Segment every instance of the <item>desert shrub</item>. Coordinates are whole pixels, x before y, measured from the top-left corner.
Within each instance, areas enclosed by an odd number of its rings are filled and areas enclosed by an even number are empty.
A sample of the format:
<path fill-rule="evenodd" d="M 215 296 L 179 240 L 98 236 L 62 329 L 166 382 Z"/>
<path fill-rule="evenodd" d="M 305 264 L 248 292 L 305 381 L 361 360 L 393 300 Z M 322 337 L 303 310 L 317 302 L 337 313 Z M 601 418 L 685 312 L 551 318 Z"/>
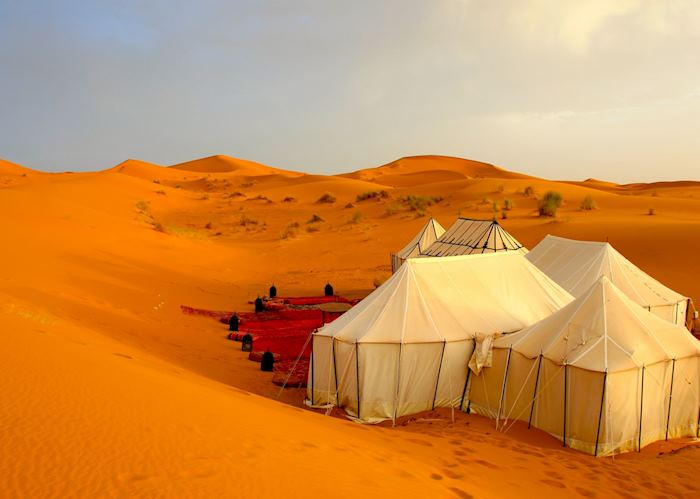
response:
<path fill-rule="evenodd" d="M 240 187 L 243 188 L 247 188 L 251 187 L 255 185 L 255 183 L 251 181 L 247 181 L 240 184 Z"/>
<path fill-rule="evenodd" d="M 532 186 L 527 186 L 524 190 L 524 195 L 527 197 L 533 197 L 534 195 L 534 190 Z"/>
<path fill-rule="evenodd" d="M 281 235 L 281 239 L 289 239 L 295 237 L 296 237 L 299 226 L 299 222 L 292 222 L 286 226 Z"/>
<path fill-rule="evenodd" d="M 503 193 L 505 189 L 504 186 L 505 185 L 499 185 L 497 188 L 497 192 L 499 193 Z"/>
<path fill-rule="evenodd" d="M 204 228 L 209 230 L 212 229 L 212 224 L 211 222 L 207 222 L 209 223 L 205 224 Z"/>
<path fill-rule="evenodd" d="M 202 194 L 199 199 L 202 200 L 208 200 L 209 198 L 209 194 L 205 193 L 206 194 Z"/>
<path fill-rule="evenodd" d="M 558 208 L 561 206 L 563 199 L 562 195 L 560 193 L 553 191 L 547 191 L 538 204 L 539 215 L 547 217 L 555 217 L 557 213 Z"/>
<path fill-rule="evenodd" d="M 235 192 L 228 193 L 225 197 L 230 198 L 241 197 L 245 197 L 247 196 L 243 193 L 239 191 L 233 191 Z"/>
<path fill-rule="evenodd" d="M 370 199 L 385 199 L 389 197 L 389 193 L 385 190 L 381 190 L 379 191 L 370 191 L 359 194 L 356 197 L 356 202 L 364 201 Z"/>
<path fill-rule="evenodd" d="M 401 201 L 406 204 L 411 211 L 421 212 L 424 214 L 426 208 L 435 204 L 439 203 L 444 199 L 440 196 L 427 196 L 409 195 L 401 198 Z"/>
<path fill-rule="evenodd" d="M 491 198 L 487 197 L 483 197 L 480 203 L 480 204 L 484 205 L 488 205 L 493 203 L 492 202 Z"/>
<path fill-rule="evenodd" d="M 138 200 L 135 205 L 138 212 L 142 214 L 149 215 L 150 213 L 150 208 L 147 202 L 142 200 Z"/>
<path fill-rule="evenodd" d="M 362 217 L 362 214 L 358 211 L 353 214 L 353 215 L 348 221 L 347 223 L 351 225 L 357 224 L 361 221 Z"/>
<path fill-rule="evenodd" d="M 496 213 L 500 210 L 500 207 L 498 201 L 494 200 L 492 204 L 492 210 L 495 214 Z"/>
<path fill-rule="evenodd" d="M 515 204 L 512 200 L 507 198 L 503 202 L 503 210 L 506 211 L 510 211 L 514 209 L 515 208 Z"/>
<path fill-rule="evenodd" d="M 156 184 L 160 184 L 161 183 L 159 179 L 154 179 L 152 182 Z"/>
<path fill-rule="evenodd" d="M 391 216 L 395 214 L 399 211 L 399 205 L 396 203 L 391 203 L 386 207 L 385 211 L 385 215 L 387 216 Z"/>
<path fill-rule="evenodd" d="M 247 216 L 245 213 L 242 213 L 240 217 L 239 224 L 240 225 L 244 227 L 246 227 L 252 225 L 258 225 L 258 221 L 257 220 Z"/>
<path fill-rule="evenodd" d="M 588 195 L 583 198 L 580 207 L 581 210 L 588 211 L 597 209 L 597 205 L 595 201 L 592 197 L 591 195 Z"/>
<path fill-rule="evenodd" d="M 156 194 L 162 195 L 166 195 L 166 192 L 162 189 L 160 189 L 156 191 Z"/>
<path fill-rule="evenodd" d="M 174 187 L 177 189 L 181 189 L 183 187 L 179 184 L 176 184 Z"/>
<path fill-rule="evenodd" d="M 507 219 L 507 211 L 503 210 L 501 213 L 501 219 Z"/>
<path fill-rule="evenodd" d="M 318 223 L 325 221 L 317 214 L 313 214 L 310 219 L 305 223 L 309 224 Z"/>
<path fill-rule="evenodd" d="M 650 207 L 647 214 L 650 216 L 652 216 L 656 215 L 655 209 L 652 207 Z"/>
<path fill-rule="evenodd" d="M 344 209 L 350 209 L 355 207 L 355 206 L 352 202 L 348 202 L 344 207 Z"/>
<path fill-rule="evenodd" d="M 307 225 L 305 229 L 308 233 L 318 232 L 320 230 L 320 226 L 318 225 Z"/>
<path fill-rule="evenodd" d="M 295 202 L 297 201 L 295 197 L 289 196 L 285 196 L 287 197 L 283 198 L 282 202 L 286 203 L 290 203 Z"/>
<path fill-rule="evenodd" d="M 154 222 L 153 225 L 153 229 L 156 231 L 161 232 L 165 232 L 165 230 L 163 226 L 160 222 Z"/>
<path fill-rule="evenodd" d="M 326 192 L 317 200 L 317 203 L 324 203 L 331 204 L 335 202 L 336 201 L 336 197 L 330 193 Z"/>

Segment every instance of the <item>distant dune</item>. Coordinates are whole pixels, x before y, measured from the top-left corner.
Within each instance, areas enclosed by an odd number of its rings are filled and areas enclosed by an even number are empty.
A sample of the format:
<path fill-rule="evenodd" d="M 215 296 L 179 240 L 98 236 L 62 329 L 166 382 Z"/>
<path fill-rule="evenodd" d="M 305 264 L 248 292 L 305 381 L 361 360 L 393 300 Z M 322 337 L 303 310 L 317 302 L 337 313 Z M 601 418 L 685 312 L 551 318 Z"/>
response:
<path fill-rule="evenodd" d="M 343 295 L 362 298 L 390 275 L 389 254 L 406 244 L 431 215 L 447 228 L 458 215 L 498 221 L 528 248 L 549 233 L 577 239 L 608 241 L 641 268 L 674 289 L 700 301 L 700 182 L 683 182 L 620 185 L 593 179 L 582 182 L 552 181 L 511 172 L 487 163 L 440 156 L 407 157 L 382 166 L 340 175 L 307 175 L 221 155 L 165 167 L 133 159 L 99 172 L 47 175 L 0 160 L 0 217 L 6 240 L 0 247 L 0 319 L 3 325 L 0 353 L 0 497 L 317 497 L 482 497 L 535 496 L 558 497 L 695 496 L 699 489 L 695 477 L 700 448 L 688 440 L 656 443 L 637 454 L 598 460 L 565 448 L 549 435 L 517 424 L 506 433 L 495 431 L 493 422 L 477 416 L 436 411 L 408 418 L 396 426 L 367 427 L 305 409 L 301 390 L 279 388 L 226 337 L 226 328 L 211 319 L 182 315 L 180 305 L 216 310 L 251 310 L 248 303 L 274 282 L 283 295 L 318 295 L 328 280 Z M 549 190 L 559 192 L 565 201 L 556 218 L 537 217 L 538 200 Z M 586 195 L 595 199 L 596 210 L 580 209 Z"/>

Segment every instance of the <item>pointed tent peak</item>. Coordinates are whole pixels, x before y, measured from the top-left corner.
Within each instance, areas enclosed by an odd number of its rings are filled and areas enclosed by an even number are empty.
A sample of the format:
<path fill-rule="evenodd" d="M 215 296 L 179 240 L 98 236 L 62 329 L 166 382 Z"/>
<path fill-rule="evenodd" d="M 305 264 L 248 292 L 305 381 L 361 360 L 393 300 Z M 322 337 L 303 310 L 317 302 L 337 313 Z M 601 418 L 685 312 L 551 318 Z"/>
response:
<path fill-rule="evenodd" d="M 559 364 L 566 364 L 588 370 L 602 372 L 606 370 L 610 372 L 622 371 L 669 360 L 700 355 L 700 344 L 684 327 L 678 326 L 664 320 L 638 305 L 622 292 L 607 276 L 602 275 L 580 296 L 565 307 L 537 323 L 514 334 L 499 338 L 493 345 L 497 348 L 511 348 L 531 359 L 539 355 Z"/>
<path fill-rule="evenodd" d="M 444 234 L 445 230 L 439 223 L 437 220 L 431 217 L 423 226 L 420 230 L 407 245 L 402 248 L 396 255 L 401 261 L 418 256 L 440 237 Z"/>
<path fill-rule="evenodd" d="M 470 254 L 476 254 L 492 252 L 514 252 L 527 253 L 527 249 L 510 234 L 495 220 L 483 220 L 459 217 L 447 230 L 443 235 L 421 254 L 428 256 L 448 256 Z"/>

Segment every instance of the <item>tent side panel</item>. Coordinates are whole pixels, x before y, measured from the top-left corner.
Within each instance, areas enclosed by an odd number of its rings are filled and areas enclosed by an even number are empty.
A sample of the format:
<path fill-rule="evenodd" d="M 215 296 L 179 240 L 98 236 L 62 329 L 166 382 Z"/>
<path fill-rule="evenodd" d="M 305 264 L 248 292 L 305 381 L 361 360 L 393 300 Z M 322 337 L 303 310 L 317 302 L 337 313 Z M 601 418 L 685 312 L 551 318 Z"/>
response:
<path fill-rule="evenodd" d="M 404 344 L 402 348 L 399 381 L 399 398 L 397 416 L 412 414 L 431 409 L 435 395 L 435 391 L 444 343 L 428 343 L 418 344 Z"/>
<path fill-rule="evenodd" d="M 338 398 L 339 406 L 344 408 L 349 415 L 357 416 L 358 402 L 356 359 L 355 353 L 357 346 L 353 343 L 348 343 L 340 341 L 336 341 L 335 345 L 336 363 L 336 370 L 338 378 Z"/>
<path fill-rule="evenodd" d="M 435 400 L 435 407 L 457 407 L 460 401 L 467 373 L 467 363 L 473 352 L 474 344 L 472 340 L 449 342 L 446 344 L 438 385 L 437 394 Z"/>
<path fill-rule="evenodd" d="M 399 357 L 401 346 L 397 344 L 379 344 L 365 343 L 359 345 L 359 353 L 361 416 L 361 420 L 386 419 L 393 417 L 397 390 L 397 381 Z"/>
<path fill-rule="evenodd" d="M 539 358 L 530 359 L 517 352 L 513 351 L 511 355 L 509 370 L 504 399 L 502 404 L 501 417 L 504 421 L 516 419 L 528 422 L 532 403 Z"/>
<path fill-rule="evenodd" d="M 541 367 L 540 378 L 538 386 L 538 393 L 534 409 L 532 425 L 533 426 L 549 433 L 561 441 L 563 440 L 564 422 L 564 366 L 557 364 L 543 357 Z"/>
<path fill-rule="evenodd" d="M 307 399 L 315 406 L 320 406 L 335 403 L 336 395 L 335 377 L 333 361 L 333 338 L 328 336 L 312 335 L 312 356 L 311 363 L 313 367 L 309 367 L 309 377 L 307 385 Z"/>
<path fill-rule="evenodd" d="M 568 395 L 567 410 L 568 414 L 567 423 L 567 446 L 590 454 L 594 454 L 601 404 L 601 399 L 603 395 L 603 385 L 605 378 L 604 373 L 585 370 L 569 366 L 568 371 Z"/>
<path fill-rule="evenodd" d="M 669 438 L 678 438 L 697 435 L 698 411 L 700 404 L 700 357 L 691 357 L 691 358 L 676 360 L 670 415 L 668 422 L 669 428 Z"/>
<path fill-rule="evenodd" d="M 599 446 L 599 456 L 632 451 L 636 451 L 638 447 L 641 397 L 641 378 L 642 368 L 608 374 L 608 385 L 606 395 L 605 411 L 601 431 L 601 442 Z M 645 393 L 644 401 L 645 411 L 650 409 L 653 402 Z M 645 370 L 645 392 L 648 390 L 649 380 Z M 642 424 L 642 432 L 646 431 Z"/>
<path fill-rule="evenodd" d="M 492 351 L 492 366 L 483 368 L 480 374 L 472 373 L 471 376 L 468 394 L 470 408 L 472 412 L 494 419 L 498 416 L 499 405 L 503 384 L 503 380 L 507 361 L 508 353 L 507 349 L 494 348 Z M 467 404 L 465 401 L 465 408 Z"/>

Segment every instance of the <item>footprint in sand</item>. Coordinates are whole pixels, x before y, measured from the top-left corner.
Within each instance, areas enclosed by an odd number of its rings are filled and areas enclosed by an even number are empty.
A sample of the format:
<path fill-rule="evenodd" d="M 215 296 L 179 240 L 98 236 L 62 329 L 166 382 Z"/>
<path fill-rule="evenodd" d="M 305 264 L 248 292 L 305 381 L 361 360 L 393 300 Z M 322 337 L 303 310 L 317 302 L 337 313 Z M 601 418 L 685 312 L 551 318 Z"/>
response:
<path fill-rule="evenodd" d="M 429 447 L 432 447 L 433 445 L 432 443 L 425 441 L 417 439 L 408 439 L 408 441 L 413 443 Z"/>
<path fill-rule="evenodd" d="M 443 479 L 442 475 L 435 473 L 431 473 L 430 478 L 434 480 L 441 480 Z"/>
<path fill-rule="evenodd" d="M 461 489 L 454 487 L 449 487 L 449 490 L 452 492 L 458 497 L 462 499 L 473 499 L 474 496 L 466 492 Z"/>
<path fill-rule="evenodd" d="M 592 490 L 586 489 L 582 487 L 576 487 L 575 490 L 578 494 L 584 497 L 589 498 L 593 498 L 597 496 L 597 492 L 596 492 Z"/>
<path fill-rule="evenodd" d="M 115 357 L 116 356 L 122 357 L 128 359 L 133 359 L 133 357 L 129 355 L 121 353 L 114 353 Z"/>
<path fill-rule="evenodd" d="M 483 460 L 479 459 L 474 461 L 477 465 L 478 464 L 482 465 L 491 469 L 498 469 L 500 468 L 496 465 L 490 462 Z"/>
<path fill-rule="evenodd" d="M 560 488 L 562 489 L 567 487 L 565 484 L 556 480 L 546 479 L 541 479 L 540 482 L 544 483 L 553 487 Z"/>
<path fill-rule="evenodd" d="M 444 468 L 440 470 L 450 479 L 458 480 L 464 478 L 464 475 L 453 470 L 448 468 Z"/>

